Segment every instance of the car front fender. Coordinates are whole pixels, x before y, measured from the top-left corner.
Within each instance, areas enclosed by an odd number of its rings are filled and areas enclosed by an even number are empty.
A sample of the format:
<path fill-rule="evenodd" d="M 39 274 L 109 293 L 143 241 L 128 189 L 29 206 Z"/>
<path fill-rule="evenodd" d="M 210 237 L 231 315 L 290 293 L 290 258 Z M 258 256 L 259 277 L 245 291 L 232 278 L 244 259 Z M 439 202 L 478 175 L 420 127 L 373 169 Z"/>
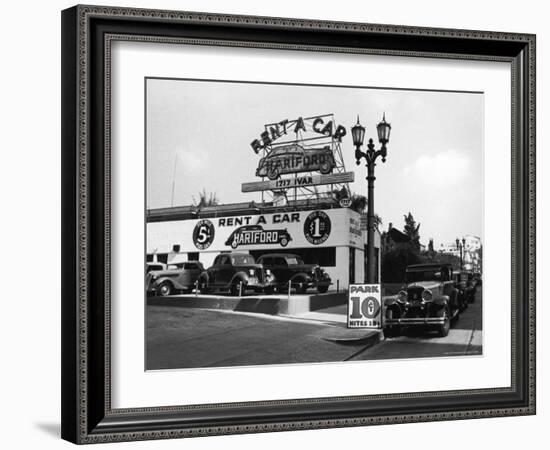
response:
<path fill-rule="evenodd" d="M 296 274 L 294 274 L 290 279 L 291 284 L 293 282 L 297 279 L 303 279 L 307 281 L 307 282 L 311 282 L 312 278 L 310 275 L 304 272 L 300 272 Z"/>
<path fill-rule="evenodd" d="M 172 278 L 168 277 L 160 277 L 152 282 L 151 285 L 153 288 L 157 288 L 159 286 L 164 282 L 169 282 L 175 289 L 176 285 L 176 284 Z"/>
<path fill-rule="evenodd" d="M 390 296 L 392 297 L 386 297 L 382 299 L 382 304 L 385 309 L 390 308 L 398 308 L 400 312 L 402 309 L 402 305 L 395 296 Z"/>
<path fill-rule="evenodd" d="M 450 297 L 446 295 L 436 297 L 432 302 L 432 305 L 438 309 L 442 307 L 446 307 L 450 302 Z"/>
<path fill-rule="evenodd" d="M 241 281 L 245 284 L 248 283 L 249 279 L 249 276 L 246 272 L 242 271 L 238 271 L 231 279 L 230 284 Z"/>
<path fill-rule="evenodd" d="M 383 298 L 383 302 L 384 306 L 389 306 L 397 304 L 399 304 L 397 297 L 393 297 L 385 297 Z"/>

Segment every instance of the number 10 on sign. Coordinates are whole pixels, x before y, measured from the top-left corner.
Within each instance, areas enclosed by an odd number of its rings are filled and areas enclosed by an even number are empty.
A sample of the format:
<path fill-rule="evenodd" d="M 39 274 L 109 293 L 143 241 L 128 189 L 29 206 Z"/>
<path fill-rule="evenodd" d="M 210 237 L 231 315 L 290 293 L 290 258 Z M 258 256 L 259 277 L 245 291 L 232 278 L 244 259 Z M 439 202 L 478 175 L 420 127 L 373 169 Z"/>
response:
<path fill-rule="evenodd" d="M 382 328 L 381 284 L 351 284 L 349 288 L 348 313 L 348 328 L 371 328 L 378 329 Z"/>

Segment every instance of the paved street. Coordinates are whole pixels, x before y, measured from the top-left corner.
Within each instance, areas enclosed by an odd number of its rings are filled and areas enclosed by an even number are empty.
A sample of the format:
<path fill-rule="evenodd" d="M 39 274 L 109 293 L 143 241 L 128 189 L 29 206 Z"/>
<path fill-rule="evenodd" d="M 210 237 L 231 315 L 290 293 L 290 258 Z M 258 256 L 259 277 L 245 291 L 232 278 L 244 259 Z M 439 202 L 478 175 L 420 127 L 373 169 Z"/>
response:
<path fill-rule="evenodd" d="M 447 338 L 440 338 L 430 334 L 410 333 L 396 338 L 381 340 L 379 331 L 346 329 L 347 305 L 336 306 L 317 311 L 287 316 L 275 316 L 264 314 L 192 308 L 170 305 L 147 305 L 147 369 L 159 369 L 236 366 L 267 364 L 277 364 L 386 359 L 475 355 L 481 354 L 482 346 L 481 291 L 478 291 L 476 299 L 453 326 Z"/>
<path fill-rule="evenodd" d="M 347 359 L 364 348 L 366 339 L 373 335 L 377 337 L 379 333 L 366 330 L 350 330 L 339 324 L 272 316 L 261 314 L 169 306 L 148 306 L 147 354 L 147 369 L 238 366 L 249 365 L 340 361 Z"/>
<path fill-rule="evenodd" d="M 462 312 L 459 319 L 452 327 L 447 337 L 442 338 L 427 334 L 418 334 L 409 333 L 409 335 L 388 339 L 373 347 L 366 349 L 354 356 L 352 360 L 366 360 L 387 359 L 432 357 L 478 355 L 482 354 L 482 306 L 481 289 L 477 291 L 475 303 L 469 304 L 468 309 Z"/>

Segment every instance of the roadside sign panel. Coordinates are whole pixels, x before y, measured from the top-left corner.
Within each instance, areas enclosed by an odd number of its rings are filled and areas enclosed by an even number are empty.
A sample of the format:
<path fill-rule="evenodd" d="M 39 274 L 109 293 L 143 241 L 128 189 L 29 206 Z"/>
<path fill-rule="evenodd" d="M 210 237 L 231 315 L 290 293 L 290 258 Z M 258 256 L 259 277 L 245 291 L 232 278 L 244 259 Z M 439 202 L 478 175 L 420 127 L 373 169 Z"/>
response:
<path fill-rule="evenodd" d="M 336 173 L 324 175 L 320 174 L 298 176 L 293 178 L 282 178 L 275 180 L 271 180 L 252 182 L 242 183 L 241 189 L 243 193 L 270 190 L 276 190 L 315 186 L 353 182 L 354 180 L 354 172 L 345 172 L 343 173 Z"/>
<path fill-rule="evenodd" d="M 381 284 L 351 284 L 349 287 L 348 310 L 348 328 L 359 328 L 382 329 Z"/>

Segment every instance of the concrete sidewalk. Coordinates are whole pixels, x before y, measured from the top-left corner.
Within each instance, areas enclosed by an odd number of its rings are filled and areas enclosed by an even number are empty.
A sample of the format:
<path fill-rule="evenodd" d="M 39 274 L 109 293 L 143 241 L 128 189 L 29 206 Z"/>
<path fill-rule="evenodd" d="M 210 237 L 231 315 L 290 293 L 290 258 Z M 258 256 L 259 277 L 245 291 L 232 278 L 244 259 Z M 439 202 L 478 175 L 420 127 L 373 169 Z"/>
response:
<path fill-rule="evenodd" d="M 318 310 L 298 313 L 291 316 L 294 317 L 331 323 L 347 324 L 347 303 L 345 304 L 337 305 L 319 309 Z"/>

